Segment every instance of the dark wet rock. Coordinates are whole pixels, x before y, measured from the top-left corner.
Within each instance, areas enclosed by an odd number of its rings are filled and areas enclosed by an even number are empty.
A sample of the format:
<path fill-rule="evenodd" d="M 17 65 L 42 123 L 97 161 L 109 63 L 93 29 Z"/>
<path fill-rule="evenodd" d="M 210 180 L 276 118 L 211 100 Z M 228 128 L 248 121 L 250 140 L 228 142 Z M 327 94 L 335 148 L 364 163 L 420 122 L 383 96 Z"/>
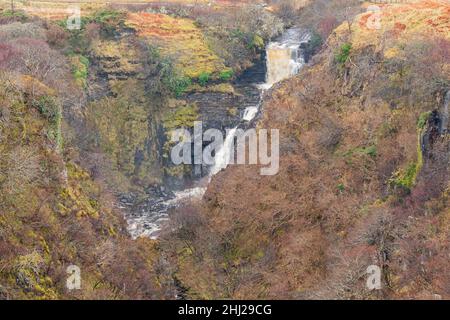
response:
<path fill-rule="evenodd" d="M 421 138 L 421 146 L 423 155 L 426 156 L 430 154 L 430 150 L 432 149 L 434 144 L 440 136 L 441 120 L 441 116 L 439 112 L 435 110 L 431 113 L 429 117 L 425 128 L 423 131 Z"/>

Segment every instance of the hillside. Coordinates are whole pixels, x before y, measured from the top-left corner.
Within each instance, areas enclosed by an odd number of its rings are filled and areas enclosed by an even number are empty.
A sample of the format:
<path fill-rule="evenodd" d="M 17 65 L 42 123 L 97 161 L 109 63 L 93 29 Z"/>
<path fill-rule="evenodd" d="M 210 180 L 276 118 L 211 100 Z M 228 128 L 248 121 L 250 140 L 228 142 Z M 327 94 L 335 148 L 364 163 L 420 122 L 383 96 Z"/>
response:
<path fill-rule="evenodd" d="M 222 121 L 237 122 L 239 118 L 236 107 L 242 97 L 236 93 L 232 81 L 258 58 L 265 41 L 282 28 L 282 22 L 271 15 L 260 16 L 263 9 L 255 7 L 240 9 L 242 31 L 238 35 L 232 32 L 234 18 L 220 7 L 196 15 L 188 9 L 185 17 L 159 8 L 144 12 L 133 7 L 113 8 L 102 3 L 83 3 L 81 29 L 68 31 L 63 15 L 47 15 L 56 12 L 42 1 L 40 11 L 17 3 L 14 11 L 9 10 L 9 2 L 3 2 L 5 10 L 0 11 L 0 209 L 0 298 L 5 299 L 149 299 L 174 297 L 173 280 L 158 249 L 158 243 L 147 238 L 132 240 L 121 199 L 149 199 L 153 190 L 191 180 L 192 167 L 174 167 L 167 157 L 169 132 L 180 124 L 191 129 L 193 120 L 201 118 L 214 123 L 219 113 Z M 82 289 L 71 291 L 66 288 L 67 268 L 74 265 L 81 269 Z M 219 31 L 212 23 L 210 12 L 219 13 L 224 20 Z M 278 29 L 268 30 L 267 24 L 275 22 Z M 49 3 L 64 8 L 65 1 Z M 254 28 L 256 19 L 267 22 Z M 230 40 L 220 45 L 219 36 Z M 259 46 L 252 44 L 256 38 Z"/>
<path fill-rule="evenodd" d="M 166 248 L 177 265 L 177 277 L 194 298 L 319 299 L 449 298 L 448 275 L 449 161 L 450 135 L 438 125 L 447 115 L 443 104 L 450 80 L 449 37 L 450 6 L 444 1 L 422 1 L 414 4 L 381 6 L 381 28 L 369 28 L 366 22 L 372 13 L 360 14 L 350 26 L 346 21 L 331 34 L 325 47 L 299 75 L 276 86 L 266 94 L 260 128 L 280 129 L 280 174 L 263 178 L 254 166 L 231 166 L 214 178 L 203 201 L 185 208 L 186 216 L 180 213 L 177 222 L 182 228 L 166 238 Z M 366 268 L 371 265 L 378 265 L 383 271 L 383 288 L 379 292 L 366 289 Z"/>
<path fill-rule="evenodd" d="M 2 299 L 50 299 L 81 298 L 85 299 L 150 298 L 157 297 L 158 289 L 153 280 L 155 276 L 151 266 L 155 257 L 154 244 L 145 240 L 133 242 L 129 239 L 123 217 L 111 204 L 112 195 L 100 184 L 94 181 L 88 172 L 79 166 L 76 155 L 67 148 L 63 147 L 61 101 L 55 90 L 30 77 L 12 78 L 1 70 L 0 101 L 0 151 L 2 155 L 0 162 L 0 270 L 0 295 Z M 84 292 L 68 292 L 65 287 L 66 269 L 75 264 L 82 269 L 85 288 Z M 148 286 L 141 288 L 139 281 L 145 278 Z M 135 270 L 131 279 L 124 270 Z"/>
<path fill-rule="evenodd" d="M 450 88 L 450 4 L 445 0 L 419 0 L 406 3 L 373 3 L 354 0 L 192 1 L 188 0 L 148 1 L 80 1 L 81 24 L 79 29 L 67 28 L 67 7 L 72 1 L 14 1 L 0 1 L 0 299 L 367 299 L 450 299 L 450 205 L 450 135 L 449 120 Z M 228 128 L 278 129 L 280 133 L 280 171 L 272 176 L 261 176 L 259 165 L 231 165 L 217 173 L 207 164 L 177 164 L 171 157 L 173 129 L 193 134 L 195 121 L 202 121 L 203 130 L 216 129 L 229 138 Z M 367 267 L 378 266 L 382 272 L 381 290 L 367 289 Z M 74 265 L 81 270 L 81 287 L 72 291 L 67 283 Z M 286 79 L 271 86 L 272 71 Z"/>

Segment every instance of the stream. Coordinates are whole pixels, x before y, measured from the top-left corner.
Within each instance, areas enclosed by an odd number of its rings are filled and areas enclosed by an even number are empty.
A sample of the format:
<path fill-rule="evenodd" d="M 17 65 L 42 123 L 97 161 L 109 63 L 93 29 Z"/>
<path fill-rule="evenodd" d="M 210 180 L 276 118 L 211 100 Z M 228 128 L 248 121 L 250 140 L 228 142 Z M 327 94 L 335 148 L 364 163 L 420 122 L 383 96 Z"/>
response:
<path fill-rule="evenodd" d="M 267 71 L 265 77 L 265 82 L 250 82 L 248 85 L 259 89 L 259 95 L 252 104 L 243 110 L 240 123 L 234 128 L 229 129 L 222 148 L 218 151 L 215 157 L 215 164 L 209 169 L 209 175 L 200 179 L 195 183 L 194 187 L 174 192 L 162 187 L 155 187 L 150 191 L 152 196 L 142 203 L 137 204 L 135 199 L 131 196 L 125 196 L 121 198 L 119 208 L 123 210 L 128 224 L 128 231 L 133 238 L 144 237 L 156 239 L 163 226 L 169 219 L 169 211 L 189 200 L 201 198 L 206 191 L 207 187 L 213 176 L 228 166 L 230 162 L 230 155 L 234 147 L 234 139 L 236 131 L 240 126 L 247 126 L 259 115 L 265 91 L 271 88 L 274 84 L 297 74 L 305 64 L 304 54 L 301 47 L 311 39 L 310 34 L 298 28 L 292 28 L 287 30 L 279 37 L 270 42 L 266 48 L 266 63 Z"/>

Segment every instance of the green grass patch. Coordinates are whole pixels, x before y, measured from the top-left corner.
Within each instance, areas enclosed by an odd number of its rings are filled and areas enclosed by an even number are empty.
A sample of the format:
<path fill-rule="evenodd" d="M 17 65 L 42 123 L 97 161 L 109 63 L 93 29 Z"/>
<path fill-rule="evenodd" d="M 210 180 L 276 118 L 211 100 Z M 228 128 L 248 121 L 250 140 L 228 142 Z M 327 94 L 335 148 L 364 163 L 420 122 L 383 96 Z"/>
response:
<path fill-rule="evenodd" d="M 72 57 L 72 72 L 74 77 L 76 81 L 82 88 L 86 88 L 87 86 L 87 79 L 89 70 L 89 66 L 90 64 L 89 59 L 82 55 L 76 55 Z"/>
<path fill-rule="evenodd" d="M 1 17 L 10 18 L 14 18 L 24 22 L 29 19 L 28 18 L 28 17 L 25 12 L 24 12 L 20 10 L 9 10 L 11 9 L 3 11 L 0 15 Z"/>
<path fill-rule="evenodd" d="M 170 59 L 166 57 L 162 57 L 159 49 L 153 46 L 149 45 L 147 48 L 148 52 L 148 63 L 155 67 L 160 76 L 161 82 L 164 87 L 177 98 L 187 91 L 187 90 L 192 84 L 192 80 L 188 77 L 179 73 L 175 68 L 173 63 Z"/>
<path fill-rule="evenodd" d="M 423 130 L 431 114 L 431 112 L 429 111 L 427 112 L 421 113 L 418 120 L 417 124 L 417 128 L 421 130 L 422 128 Z"/>
<path fill-rule="evenodd" d="M 345 190 L 345 185 L 341 183 L 342 184 L 338 184 L 337 187 L 338 194 L 339 193 L 343 193 Z"/>
<path fill-rule="evenodd" d="M 182 76 L 178 76 L 170 79 L 168 79 L 168 85 L 170 89 L 176 97 L 178 97 L 183 94 L 192 83 L 191 79 L 187 77 Z"/>
<path fill-rule="evenodd" d="M 174 112 L 166 116 L 164 120 L 164 127 L 169 130 L 184 128 L 190 128 L 194 126 L 194 122 L 198 120 L 199 116 L 198 109 L 195 105 L 191 105 L 180 108 Z"/>
<path fill-rule="evenodd" d="M 234 74 L 233 70 L 229 69 L 230 70 L 224 70 L 220 72 L 219 77 L 220 80 L 225 82 L 231 80 L 233 78 Z"/>
<path fill-rule="evenodd" d="M 201 86 L 206 86 L 210 80 L 211 76 L 209 73 L 205 72 L 204 72 L 200 74 L 198 78 L 198 81 Z"/>
<path fill-rule="evenodd" d="M 395 173 L 394 177 L 390 180 L 390 184 L 395 187 L 400 187 L 408 191 L 410 191 L 413 186 L 415 183 L 418 172 L 419 167 L 417 163 L 410 163 L 407 168 L 399 171 Z"/>
<path fill-rule="evenodd" d="M 374 158 L 377 156 L 377 151 L 376 146 L 372 145 L 374 146 L 364 147 L 360 147 L 352 149 L 344 153 L 345 158 L 346 157 L 350 157 L 354 155 L 355 154 L 360 154 L 367 155 Z"/>

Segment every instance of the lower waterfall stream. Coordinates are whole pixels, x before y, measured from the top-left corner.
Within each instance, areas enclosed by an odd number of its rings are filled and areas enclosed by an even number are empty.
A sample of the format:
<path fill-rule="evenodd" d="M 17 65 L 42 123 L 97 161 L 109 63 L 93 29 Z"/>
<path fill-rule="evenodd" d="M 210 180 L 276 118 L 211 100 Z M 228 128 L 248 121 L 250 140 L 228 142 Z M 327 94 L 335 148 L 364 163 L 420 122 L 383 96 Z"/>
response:
<path fill-rule="evenodd" d="M 292 28 L 287 30 L 279 37 L 267 45 L 266 50 L 266 60 L 267 70 L 265 83 L 252 83 L 251 85 L 255 86 L 259 89 L 260 93 L 259 101 L 255 101 L 255 105 L 248 107 L 243 111 L 240 124 L 234 128 L 227 130 L 227 134 L 222 147 L 216 154 L 215 159 L 215 164 L 210 169 L 210 174 L 197 182 L 196 187 L 174 192 L 168 191 L 161 187 L 153 192 L 156 196 L 146 201 L 142 204 L 136 206 L 133 200 L 128 197 L 123 197 L 120 201 L 120 207 L 125 213 L 125 217 L 128 224 L 128 230 L 133 238 L 144 237 L 157 238 L 165 222 L 169 220 L 169 211 L 183 203 L 184 201 L 195 198 L 202 198 L 212 177 L 228 166 L 230 162 L 230 156 L 234 147 L 234 139 L 236 131 L 242 123 L 248 123 L 254 120 L 258 116 L 263 100 L 264 91 L 270 89 L 274 84 L 297 74 L 305 64 L 304 55 L 302 51 L 302 44 L 308 43 L 311 37 L 307 32 L 298 28 Z"/>

